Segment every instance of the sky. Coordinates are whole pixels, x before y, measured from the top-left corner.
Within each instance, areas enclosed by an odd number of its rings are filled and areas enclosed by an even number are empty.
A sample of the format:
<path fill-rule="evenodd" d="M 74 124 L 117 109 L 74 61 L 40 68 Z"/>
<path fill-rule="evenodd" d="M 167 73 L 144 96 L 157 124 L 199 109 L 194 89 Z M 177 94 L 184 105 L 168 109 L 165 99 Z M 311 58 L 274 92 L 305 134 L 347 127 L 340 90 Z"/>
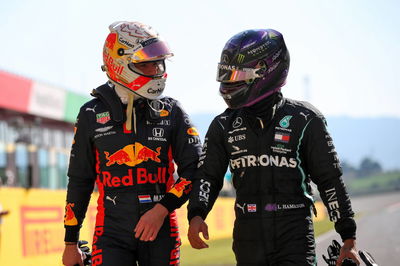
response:
<path fill-rule="evenodd" d="M 105 73 L 101 71 L 103 43 L 109 32 L 108 27 L 112 22 L 121 20 L 138 21 L 152 25 L 169 44 L 175 55 L 167 64 L 168 79 L 165 94 L 178 99 L 189 114 L 221 112 L 227 107 L 218 93 L 219 84 L 215 81 L 217 65 L 223 46 L 230 37 L 246 29 L 270 28 L 280 31 L 284 37 L 291 56 L 291 64 L 287 84 L 282 90 L 285 97 L 309 101 L 327 116 L 374 117 L 400 117 L 399 99 L 400 53 L 400 1 L 392 0 L 377 1 L 373 0 L 291 0 L 249 0 L 245 1 L 227 0 L 180 1 L 176 0 L 131 1 L 119 0 L 108 1 L 76 0 L 63 1 L 55 0 L 20 0 L 12 1 L 0 0 L 0 35 L 0 69 L 8 71 L 77 93 L 89 96 L 89 92 L 106 81 Z"/>

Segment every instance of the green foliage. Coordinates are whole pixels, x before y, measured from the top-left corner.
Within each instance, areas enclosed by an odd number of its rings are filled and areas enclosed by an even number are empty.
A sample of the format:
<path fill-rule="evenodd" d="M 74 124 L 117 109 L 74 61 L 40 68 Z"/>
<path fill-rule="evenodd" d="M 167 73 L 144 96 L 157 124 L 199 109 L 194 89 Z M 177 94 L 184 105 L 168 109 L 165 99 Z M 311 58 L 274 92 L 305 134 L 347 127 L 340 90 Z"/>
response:
<path fill-rule="evenodd" d="M 369 157 L 364 157 L 360 163 L 359 167 L 355 167 L 353 166 L 349 163 L 345 161 L 342 162 L 341 165 L 345 177 L 352 178 L 362 178 L 373 175 L 380 174 L 382 173 L 382 168 L 379 162 Z"/>
<path fill-rule="evenodd" d="M 361 161 L 359 169 L 359 175 L 360 177 L 367 176 L 380 173 L 382 172 L 382 168 L 379 163 L 370 158 L 366 157 Z"/>
<path fill-rule="evenodd" d="M 346 185 L 350 193 L 355 194 L 366 193 L 386 191 L 396 190 L 400 189 L 400 171 L 391 172 L 374 175 L 368 177 L 360 178 L 355 179 L 346 181 Z"/>

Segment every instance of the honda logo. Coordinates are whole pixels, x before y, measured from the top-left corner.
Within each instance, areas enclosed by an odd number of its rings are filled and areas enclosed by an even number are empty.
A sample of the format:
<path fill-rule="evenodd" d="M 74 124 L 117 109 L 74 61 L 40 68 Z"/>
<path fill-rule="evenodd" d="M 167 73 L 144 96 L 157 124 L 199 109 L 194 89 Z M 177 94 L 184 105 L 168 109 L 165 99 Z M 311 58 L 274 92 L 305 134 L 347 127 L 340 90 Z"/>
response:
<path fill-rule="evenodd" d="M 154 137 L 163 137 L 164 133 L 164 129 L 162 128 L 153 128 L 152 132 Z"/>

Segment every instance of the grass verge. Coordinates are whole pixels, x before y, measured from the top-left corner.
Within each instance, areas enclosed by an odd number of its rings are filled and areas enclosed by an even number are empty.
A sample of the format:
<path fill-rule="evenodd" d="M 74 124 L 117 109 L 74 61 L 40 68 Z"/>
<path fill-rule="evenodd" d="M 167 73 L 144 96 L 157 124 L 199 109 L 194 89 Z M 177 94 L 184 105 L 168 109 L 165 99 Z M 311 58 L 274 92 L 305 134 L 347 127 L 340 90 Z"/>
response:
<path fill-rule="evenodd" d="M 208 240 L 209 248 L 201 250 L 194 249 L 189 246 L 191 245 L 185 245 L 181 247 L 181 266 L 199 266 L 203 265 L 212 266 L 231 266 L 236 265 L 235 257 L 231 248 L 232 246 L 232 238 L 226 238 L 210 241 Z M 315 235 L 317 236 L 322 234 L 333 229 L 333 223 L 326 219 L 322 221 L 314 222 Z"/>

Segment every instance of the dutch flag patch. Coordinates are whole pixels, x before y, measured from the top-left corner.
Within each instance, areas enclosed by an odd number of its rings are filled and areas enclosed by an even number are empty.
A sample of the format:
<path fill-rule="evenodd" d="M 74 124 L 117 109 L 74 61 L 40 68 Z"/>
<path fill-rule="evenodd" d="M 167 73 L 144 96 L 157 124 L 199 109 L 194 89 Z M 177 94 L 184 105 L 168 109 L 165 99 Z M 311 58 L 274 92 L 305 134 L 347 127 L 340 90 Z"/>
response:
<path fill-rule="evenodd" d="M 139 202 L 142 203 L 148 203 L 152 202 L 150 195 L 139 195 L 138 198 L 139 198 Z"/>

